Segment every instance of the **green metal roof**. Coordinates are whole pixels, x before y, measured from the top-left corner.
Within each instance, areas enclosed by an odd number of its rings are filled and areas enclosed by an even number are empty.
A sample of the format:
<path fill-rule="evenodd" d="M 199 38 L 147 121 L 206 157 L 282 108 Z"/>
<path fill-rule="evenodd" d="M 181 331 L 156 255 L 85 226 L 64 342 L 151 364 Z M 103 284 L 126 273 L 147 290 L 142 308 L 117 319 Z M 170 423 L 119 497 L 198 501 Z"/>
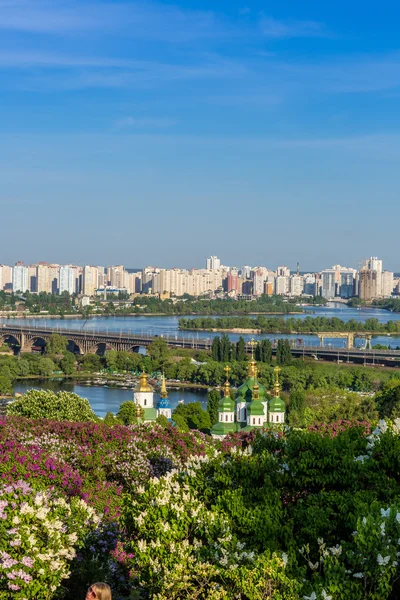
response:
<path fill-rule="evenodd" d="M 249 402 L 252 400 L 253 392 L 253 388 L 256 383 L 259 387 L 259 395 L 260 399 L 264 399 L 267 392 L 265 387 L 261 385 L 257 379 L 253 378 L 249 378 L 237 389 L 237 393 L 236 397 L 238 401 L 245 401 Z"/>
<path fill-rule="evenodd" d="M 286 410 L 286 405 L 284 401 L 280 398 L 278 397 L 273 397 L 269 402 L 269 411 L 272 412 L 285 412 Z"/>
<path fill-rule="evenodd" d="M 228 433 L 232 433 L 236 431 L 236 423 L 234 422 L 218 422 L 212 427 L 211 431 L 211 435 L 227 435 Z"/>
<path fill-rule="evenodd" d="M 218 407 L 218 412 L 234 412 L 234 401 L 229 397 L 224 396 L 220 399 Z"/>
<path fill-rule="evenodd" d="M 253 400 L 253 401 L 249 403 L 247 408 L 248 414 L 248 415 L 253 416 L 264 416 L 265 413 L 264 406 L 261 401 L 262 400 Z"/>
<path fill-rule="evenodd" d="M 143 417 L 144 421 L 152 421 L 157 419 L 157 410 L 154 408 L 150 408 L 144 408 L 144 415 Z"/>

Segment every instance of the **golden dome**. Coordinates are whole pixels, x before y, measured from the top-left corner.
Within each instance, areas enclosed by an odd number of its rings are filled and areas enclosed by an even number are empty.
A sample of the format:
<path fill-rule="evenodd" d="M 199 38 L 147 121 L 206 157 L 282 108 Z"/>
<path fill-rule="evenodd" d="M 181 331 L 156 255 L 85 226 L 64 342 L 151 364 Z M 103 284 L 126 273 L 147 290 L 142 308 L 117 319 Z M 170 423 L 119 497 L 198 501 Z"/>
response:
<path fill-rule="evenodd" d="M 135 392 L 153 392 L 153 388 L 150 385 L 147 380 L 147 374 L 143 371 L 140 376 L 140 379 L 138 384 L 136 385 Z"/>

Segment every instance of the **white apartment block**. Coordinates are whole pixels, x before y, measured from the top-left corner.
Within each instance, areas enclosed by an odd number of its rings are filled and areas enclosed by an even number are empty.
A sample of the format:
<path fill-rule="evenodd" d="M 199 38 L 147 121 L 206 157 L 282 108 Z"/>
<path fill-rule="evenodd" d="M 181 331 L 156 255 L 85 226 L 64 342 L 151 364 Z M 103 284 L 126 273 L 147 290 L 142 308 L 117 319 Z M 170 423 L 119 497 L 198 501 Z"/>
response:
<path fill-rule="evenodd" d="M 220 259 L 216 256 L 212 256 L 209 258 L 207 258 L 206 263 L 206 269 L 209 270 L 216 270 L 221 268 L 221 263 Z"/>
<path fill-rule="evenodd" d="M 59 279 L 59 293 L 67 292 L 71 295 L 76 292 L 76 280 L 75 269 L 71 265 L 60 266 Z"/>
<path fill-rule="evenodd" d="M 288 294 L 289 290 L 289 276 L 285 276 L 279 275 L 275 277 L 274 284 L 274 293 L 277 295 L 284 295 Z"/>
<path fill-rule="evenodd" d="M 24 293 L 29 290 L 28 279 L 28 267 L 18 264 L 14 266 L 12 276 L 12 281 L 13 291 L 15 292 L 19 291 Z"/>
<path fill-rule="evenodd" d="M 289 286 L 289 291 L 291 296 L 299 296 L 303 293 L 304 287 L 304 277 L 299 275 L 294 275 L 290 277 Z"/>
<path fill-rule="evenodd" d="M 381 295 L 383 298 L 387 298 L 391 296 L 393 292 L 395 286 L 394 277 L 394 273 L 392 272 L 387 271 L 383 271 L 381 278 Z"/>

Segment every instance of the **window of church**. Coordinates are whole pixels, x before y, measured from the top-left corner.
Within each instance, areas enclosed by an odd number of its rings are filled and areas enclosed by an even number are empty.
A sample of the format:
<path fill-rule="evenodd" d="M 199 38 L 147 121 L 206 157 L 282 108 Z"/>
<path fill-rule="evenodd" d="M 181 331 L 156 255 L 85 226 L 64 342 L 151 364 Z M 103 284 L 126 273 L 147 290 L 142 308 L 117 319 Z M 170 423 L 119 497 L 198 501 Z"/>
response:
<path fill-rule="evenodd" d="M 259 424 L 261 424 L 261 418 L 259 418 L 258 421 Z"/>
<path fill-rule="evenodd" d="M 277 415 L 276 418 L 276 422 L 279 422 L 279 415 Z"/>
<path fill-rule="evenodd" d="M 228 415 L 225 416 L 225 420 L 227 423 L 228 419 Z"/>
<path fill-rule="evenodd" d="M 147 400 L 145 398 L 144 400 L 144 406 L 148 405 L 147 404 Z"/>

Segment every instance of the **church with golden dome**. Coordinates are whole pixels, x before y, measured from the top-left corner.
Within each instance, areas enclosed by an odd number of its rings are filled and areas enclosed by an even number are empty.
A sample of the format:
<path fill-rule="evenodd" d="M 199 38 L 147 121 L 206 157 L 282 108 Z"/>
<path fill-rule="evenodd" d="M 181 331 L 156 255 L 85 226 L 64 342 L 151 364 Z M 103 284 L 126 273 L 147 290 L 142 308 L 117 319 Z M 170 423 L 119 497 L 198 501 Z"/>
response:
<path fill-rule="evenodd" d="M 149 384 L 147 374 L 142 372 L 138 383 L 134 391 L 134 401 L 137 407 L 137 411 L 138 417 L 144 422 L 151 422 L 156 420 L 158 416 L 163 415 L 169 420 L 171 420 L 172 411 L 167 391 L 165 377 L 163 373 L 161 385 L 160 398 L 155 408 L 154 403 L 154 388 Z"/>
<path fill-rule="evenodd" d="M 213 437 L 224 437 L 229 433 L 240 431 L 249 431 L 253 429 L 284 424 L 285 420 L 286 405 L 280 396 L 281 388 L 279 381 L 279 366 L 275 367 L 274 371 L 275 379 L 272 398 L 270 398 L 265 387 L 257 380 L 258 371 L 256 362 L 252 353 L 248 369 L 248 376 L 245 382 L 237 389 L 235 400 L 231 398 L 229 379 L 230 367 L 225 367 L 226 381 L 223 387 L 223 394 L 218 407 L 218 422 L 213 426 L 211 433 Z"/>

